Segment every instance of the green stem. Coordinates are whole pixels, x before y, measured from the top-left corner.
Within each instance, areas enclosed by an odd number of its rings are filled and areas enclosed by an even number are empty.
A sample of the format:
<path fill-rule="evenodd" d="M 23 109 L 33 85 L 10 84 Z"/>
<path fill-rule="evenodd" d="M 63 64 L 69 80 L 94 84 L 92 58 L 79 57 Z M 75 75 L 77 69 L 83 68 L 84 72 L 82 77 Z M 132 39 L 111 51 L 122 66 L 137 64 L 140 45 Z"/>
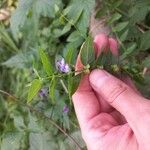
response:
<path fill-rule="evenodd" d="M 74 26 L 74 27 L 85 40 L 86 38 L 80 31 L 76 26 L 76 25 L 71 22 L 66 16 L 65 18 L 65 14 L 64 16 L 60 11 L 59 13 L 70 25 Z"/>
<path fill-rule="evenodd" d="M 54 74 L 51 76 L 49 76 L 41 79 L 45 80 L 48 80 L 54 77 L 55 75 L 55 78 L 59 78 L 67 76 L 70 74 L 81 73 L 85 71 L 85 69 L 81 69 L 83 70 L 73 71 L 68 74 L 69 73 L 63 74 Z"/>
<path fill-rule="evenodd" d="M 67 88 L 65 84 L 61 78 L 60 80 L 60 84 L 61 82 L 62 86 L 64 89 L 67 95 L 69 93 Z"/>

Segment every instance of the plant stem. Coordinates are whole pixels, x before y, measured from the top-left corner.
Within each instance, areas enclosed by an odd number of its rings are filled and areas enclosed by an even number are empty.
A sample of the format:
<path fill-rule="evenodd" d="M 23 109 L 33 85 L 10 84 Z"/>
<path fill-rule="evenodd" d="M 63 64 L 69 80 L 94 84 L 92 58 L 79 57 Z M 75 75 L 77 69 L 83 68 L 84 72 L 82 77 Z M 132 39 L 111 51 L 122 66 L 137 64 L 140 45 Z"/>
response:
<path fill-rule="evenodd" d="M 73 137 L 64 131 L 64 129 L 63 129 L 56 123 L 50 118 L 44 114 L 44 113 L 38 110 L 33 107 L 22 102 L 20 99 L 13 95 L 5 91 L 1 90 L 0 89 L 0 93 L 4 94 L 4 95 L 8 96 L 15 102 L 23 106 L 27 107 L 30 111 L 35 112 L 47 120 L 55 127 L 60 131 L 66 136 L 77 146 L 78 150 L 81 150 L 82 149 L 80 145 L 77 143 Z"/>
<path fill-rule="evenodd" d="M 54 75 L 56 78 L 60 78 L 63 77 L 68 76 L 67 72 L 66 74 L 54 74 L 51 76 L 49 76 L 41 79 L 47 80 L 53 78 Z M 83 69 L 81 70 L 73 71 L 68 74 L 70 74 L 81 73 L 85 71 L 85 69 Z"/>
<path fill-rule="evenodd" d="M 61 83 L 67 95 L 69 93 L 67 88 L 65 84 L 62 79 L 60 79 L 60 83 Z"/>
<path fill-rule="evenodd" d="M 86 38 L 80 31 L 76 26 L 75 24 L 74 24 L 66 17 L 60 12 L 59 13 L 70 25 L 74 26 L 74 27 L 85 40 Z"/>

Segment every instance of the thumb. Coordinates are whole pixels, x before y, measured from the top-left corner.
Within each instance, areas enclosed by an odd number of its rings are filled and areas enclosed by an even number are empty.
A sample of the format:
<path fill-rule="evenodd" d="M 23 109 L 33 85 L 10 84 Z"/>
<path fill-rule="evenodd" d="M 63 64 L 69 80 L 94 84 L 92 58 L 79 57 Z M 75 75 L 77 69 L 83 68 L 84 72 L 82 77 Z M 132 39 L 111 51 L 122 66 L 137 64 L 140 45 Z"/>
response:
<path fill-rule="evenodd" d="M 141 116 L 142 108 L 144 102 L 144 98 L 143 98 L 139 95 L 131 88 L 122 81 L 113 76 L 104 70 L 97 69 L 91 72 L 89 79 L 92 87 L 104 100 L 105 100 L 112 106 L 121 113 L 125 117 L 129 124 L 135 125 L 137 122 L 139 117 Z"/>

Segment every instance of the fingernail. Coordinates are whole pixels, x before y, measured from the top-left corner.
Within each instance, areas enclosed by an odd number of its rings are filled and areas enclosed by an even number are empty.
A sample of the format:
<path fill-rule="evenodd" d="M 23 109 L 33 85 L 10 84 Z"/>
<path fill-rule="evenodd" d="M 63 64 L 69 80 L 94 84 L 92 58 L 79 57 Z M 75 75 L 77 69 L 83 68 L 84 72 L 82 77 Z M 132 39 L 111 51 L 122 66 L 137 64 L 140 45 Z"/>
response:
<path fill-rule="evenodd" d="M 107 79 L 109 75 L 108 75 L 106 71 L 99 69 L 97 69 L 93 71 L 92 72 L 90 75 L 90 76 L 89 80 L 90 78 L 90 83 L 95 87 L 97 88 L 101 86 L 106 80 L 106 77 Z"/>

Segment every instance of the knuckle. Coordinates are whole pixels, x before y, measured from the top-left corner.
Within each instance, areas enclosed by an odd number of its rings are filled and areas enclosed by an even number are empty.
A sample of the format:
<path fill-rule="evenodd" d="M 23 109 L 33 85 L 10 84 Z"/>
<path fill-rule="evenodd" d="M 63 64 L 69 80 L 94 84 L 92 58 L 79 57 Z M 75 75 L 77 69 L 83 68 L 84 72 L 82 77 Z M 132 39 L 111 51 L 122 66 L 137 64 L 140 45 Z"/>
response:
<path fill-rule="evenodd" d="M 123 83 L 116 81 L 115 83 L 111 84 L 109 90 L 108 95 L 108 99 L 110 103 L 112 103 L 122 94 L 129 88 Z"/>

